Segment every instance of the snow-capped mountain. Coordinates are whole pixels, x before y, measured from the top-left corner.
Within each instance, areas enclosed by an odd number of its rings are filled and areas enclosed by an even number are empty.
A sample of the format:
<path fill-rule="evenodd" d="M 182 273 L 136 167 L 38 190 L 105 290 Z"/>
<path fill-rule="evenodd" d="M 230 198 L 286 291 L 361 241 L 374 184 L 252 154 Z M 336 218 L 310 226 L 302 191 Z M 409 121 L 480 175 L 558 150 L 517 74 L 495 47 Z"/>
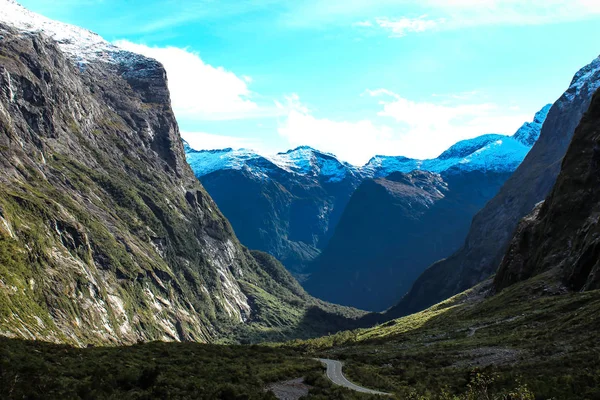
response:
<path fill-rule="evenodd" d="M 365 178 L 383 177 L 395 172 L 408 173 L 415 170 L 420 170 L 437 173 L 449 172 L 458 173 L 467 171 L 496 172 L 512 172 L 518 167 L 536 141 L 551 105 L 547 104 L 537 113 L 532 122 L 526 122 L 513 136 L 494 134 L 487 134 L 471 139 L 459 141 L 436 158 L 424 160 L 414 159 L 401 156 L 374 156 L 365 166 L 357 167 L 337 159 L 335 155 L 319 151 L 307 146 L 303 146 L 271 156 L 265 156 L 248 149 L 195 150 L 185 143 L 188 161 L 197 176 L 203 176 L 219 170 L 245 170 L 257 177 L 268 178 L 270 174 L 279 171 L 305 176 L 322 176 L 331 182 L 342 181 L 348 174 Z"/>
<path fill-rule="evenodd" d="M 321 152 L 310 147 L 303 146 L 271 156 L 264 156 L 247 149 L 235 149 L 229 148 L 218 150 L 193 150 L 188 143 L 184 142 L 188 161 L 197 176 L 203 176 L 219 170 L 244 170 L 257 177 L 268 178 L 271 173 L 288 173 L 302 176 L 326 178 L 328 182 L 340 182 L 349 175 L 359 175 L 359 169 L 347 163 L 340 161 L 332 154 Z"/>
<path fill-rule="evenodd" d="M 264 156 L 247 149 L 193 150 L 188 144 L 184 143 L 188 163 L 232 224 L 239 238 L 248 247 L 269 252 L 278 258 L 292 271 L 302 273 L 304 266 L 318 255 L 320 250 L 328 240 L 349 198 L 363 178 L 358 168 L 340 161 L 333 155 L 304 146 L 271 156 Z"/>
<path fill-rule="evenodd" d="M 539 136 L 541 128 L 546 118 L 551 105 L 549 103 L 536 114 L 534 120 L 526 123 L 512 136 L 493 134 L 488 134 L 458 142 L 435 159 L 421 160 L 412 159 L 400 156 L 374 156 L 361 170 L 365 176 L 376 177 L 383 177 L 395 172 L 402 172 L 406 173 L 417 170 L 439 173 L 450 171 L 457 173 L 468 171 L 495 172 L 512 172 L 519 166 Z"/>
<path fill-rule="evenodd" d="M 96 61 L 115 63 L 127 62 L 132 59 L 144 59 L 140 55 L 123 50 L 107 41 L 97 34 L 83 28 L 53 20 L 28 10 L 13 0 L 0 0 L 0 21 L 4 21 L 24 33 L 36 34 L 41 33 L 55 41 L 61 51 L 82 68 L 88 63 Z"/>
<path fill-rule="evenodd" d="M 185 143 L 187 161 L 232 224 L 243 243 L 250 247 L 269 252 L 283 261 L 286 266 L 296 272 L 302 272 L 306 264 L 316 257 L 328 242 L 353 192 L 364 179 L 385 177 L 394 173 L 409 173 L 417 169 L 446 176 L 472 173 L 494 173 L 498 178 L 488 177 L 486 183 L 474 188 L 481 196 L 482 204 L 494 195 L 503 182 L 519 165 L 537 138 L 549 108 L 545 106 L 532 121 L 524 124 L 514 136 L 490 134 L 459 142 L 433 160 L 417 160 L 404 157 L 375 156 L 364 167 L 357 167 L 341 161 L 333 155 L 304 146 L 271 156 L 265 156 L 248 149 L 195 150 Z M 473 213 L 479 209 L 470 207 L 466 225 Z"/>

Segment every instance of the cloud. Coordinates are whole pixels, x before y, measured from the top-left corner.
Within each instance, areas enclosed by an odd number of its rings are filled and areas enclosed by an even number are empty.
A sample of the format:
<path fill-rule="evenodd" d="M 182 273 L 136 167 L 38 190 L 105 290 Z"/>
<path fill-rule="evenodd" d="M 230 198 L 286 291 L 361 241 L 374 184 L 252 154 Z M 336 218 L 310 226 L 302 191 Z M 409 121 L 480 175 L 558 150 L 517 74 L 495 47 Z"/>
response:
<path fill-rule="evenodd" d="M 491 103 L 455 104 L 438 104 L 430 102 L 417 102 L 406 99 L 386 89 L 366 91 L 366 95 L 380 98 L 381 109 L 375 117 L 354 121 L 340 121 L 316 117 L 313 112 L 301 104 L 297 96 L 290 97 L 287 104 L 288 114 L 278 128 L 279 134 L 289 142 L 290 146 L 309 145 L 320 150 L 334 153 L 341 159 L 357 165 L 362 165 L 375 155 L 400 155 L 421 159 L 434 158 L 458 141 L 489 133 L 514 134 L 524 121 L 531 120 L 532 115 L 525 115 L 509 108 L 503 108 Z"/>
<path fill-rule="evenodd" d="M 385 143 L 390 143 L 393 138 L 393 132 L 389 127 L 379 126 L 368 120 L 363 120 L 355 122 L 347 121 L 336 121 L 325 118 L 317 118 L 310 113 L 312 112 L 300 103 L 298 97 L 294 95 L 288 98 L 288 115 L 278 128 L 279 134 L 288 141 L 290 148 L 302 145 L 308 145 L 319 150 L 334 153 L 341 159 L 357 165 L 361 165 L 378 152 Z"/>
<path fill-rule="evenodd" d="M 525 2 L 521 0 L 423 0 L 416 9 L 425 14 L 416 18 L 406 16 L 400 5 L 406 6 L 409 2 L 405 1 L 398 2 L 399 7 L 388 7 L 386 11 L 388 16 L 368 19 L 363 22 L 371 22 L 372 28 L 382 30 L 388 33 L 390 37 L 403 37 L 410 33 L 419 33 L 431 30 L 452 30 L 484 26 L 503 25 L 537 25 L 570 22 L 600 17 L 600 1 L 594 0 L 530 0 Z"/>
<path fill-rule="evenodd" d="M 411 19 L 405 17 L 393 20 L 388 18 L 377 18 L 376 23 L 378 26 L 390 32 L 390 37 L 402 37 L 409 33 L 417 33 L 435 29 L 445 23 L 445 19 L 441 18 L 436 20 L 428 19 L 426 15 L 420 17 Z"/>
<path fill-rule="evenodd" d="M 384 89 L 366 92 L 374 97 L 388 96 L 379 102 L 382 108 L 378 116 L 391 119 L 400 126 L 402 147 L 410 156 L 421 158 L 434 157 L 459 140 L 471 138 L 488 133 L 513 134 L 525 121 L 530 120 L 532 116 L 519 113 L 509 107 L 501 107 L 493 103 L 463 103 L 464 95 L 447 96 L 455 102 L 436 103 L 425 101 L 419 102 L 404 98 L 399 95 Z"/>
<path fill-rule="evenodd" d="M 365 21 L 361 21 L 357 22 L 354 23 L 353 26 L 362 27 L 372 27 L 373 25 L 374 24 L 370 21 L 366 20 Z"/>
<path fill-rule="evenodd" d="M 151 47 L 141 44 L 136 44 L 126 40 L 119 40 L 114 43 L 123 49 L 144 55 L 156 59 L 164 65 L 167 73 L 173 108 L 178 119 L 188 121 L 226 120 L 263 117 L 276 115 L 277 110 L 273 104 L 259 104 L 253 100 L 254 95 L 249 88 L 252 78 L 248 76 L 239 76 L 221 67 L 214 67 L 204 62 L 197 53 L 185 49 L 174 47 Z"/>

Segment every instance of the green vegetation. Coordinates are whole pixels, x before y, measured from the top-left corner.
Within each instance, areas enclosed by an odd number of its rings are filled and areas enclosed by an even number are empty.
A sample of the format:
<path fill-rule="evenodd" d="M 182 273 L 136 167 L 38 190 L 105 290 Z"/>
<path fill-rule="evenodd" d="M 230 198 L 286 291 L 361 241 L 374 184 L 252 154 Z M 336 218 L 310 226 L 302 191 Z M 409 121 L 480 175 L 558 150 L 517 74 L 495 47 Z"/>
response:
<path fill-rule="evenodd" d="M 556 281 L 547 274 L 512 287 L 493 297 L 483 298 L 489 287 L 489 282 L 464 293 L 423 312 L 383 324 L 373 328 L 341 333 L 313 340 L 292 342 L 291 346 L 312 355 L 342 360 L 347 364 L 344 370 L 348 378 L 366 387 L 394 392 L 401 398 L 451 398 L 472 390 L 474 377 L 487 377 L 490 396 L 507 396 L 513 390 L 534 392 L 536 399 L 600 399 L 600 343 L 597 336 L 600 326 L 600 291 L 580 293 L 565 293 L 558 285 L 546 283 Z"/>
<path fill-rule="evenodd" d="M 293 350 L 275 349 L 263 346 L 224 346 L 189 343 L 165 343 L 157 342 L 118 348 L 112 347 L 79 349 L 68 346 L 0 338 L 0 398 L 5 399 L 175 399 L 224 399 L 228 400 L 275 399 L 272 393 L 265 390 L 268 384 L 305 376 L 307 383 L 313 386 L 309 399 L 372 399 L 376 397 L 358 394 L 343 388 L 333 386 L 324 376 L 321 364 Z"/>

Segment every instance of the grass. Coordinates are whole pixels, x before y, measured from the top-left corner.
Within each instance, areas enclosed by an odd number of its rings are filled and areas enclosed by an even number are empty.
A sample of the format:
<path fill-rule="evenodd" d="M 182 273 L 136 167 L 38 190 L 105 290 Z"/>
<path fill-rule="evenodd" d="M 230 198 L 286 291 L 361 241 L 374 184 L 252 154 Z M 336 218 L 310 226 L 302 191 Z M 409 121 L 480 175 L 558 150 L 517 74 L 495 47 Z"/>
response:
<path fill-rule="evenodd" d="M 514 286 L 495 296 L 483 299 L 482 295 L 487 287 L 483 285 L 422 312 L 368 329 L 355 330 L 308 341 L 295 341 L 289 345 L 308 354 L 343 360 L 346 364 L 345 372 L 350 379 L 364 386 L 393 392 L 400 398 L 434 398 L 444 399 L 450 396 L 465 396 L 477 375 L 489 380 L 488 391 L 499 398 L 507 397 L 511 390 L 531 390 L 537 399 L 600 399 L 600 343 L 597 336 L 600 326 L 600 291 L 580 293 L 565 293 L 557 286 L 546 283 L 552 280 L 546 275 Z"/>

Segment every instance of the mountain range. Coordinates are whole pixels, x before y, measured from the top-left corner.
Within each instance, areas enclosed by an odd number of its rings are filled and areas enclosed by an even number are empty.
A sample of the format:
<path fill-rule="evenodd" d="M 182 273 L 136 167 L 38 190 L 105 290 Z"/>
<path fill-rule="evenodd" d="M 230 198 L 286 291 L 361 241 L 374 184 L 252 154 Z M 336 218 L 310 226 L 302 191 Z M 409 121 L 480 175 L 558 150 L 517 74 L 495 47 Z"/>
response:
<path fill-rule="evenodd" d="M 441 399 L 600 399 L 599 359 L 600 295 L 600 57 L 577 73 L 568 89 L 551 107 L 545 107 L 513 136 L 487 135 L 459 142 L 434 160 L 412 160 L 404 157 L 376 156 L 363 168 L 341 162 L 334 156 L 304 146 L 269 158 L 247 150 L 195 151 L 182 141 L 171 105 L 166 71 L 158 61 L 122 50 L 89 31 L 33 14 L 12 0 L 0 0 L 0 325 L 0 398 L 16 398 L 136 398 L 268 399 L 295 397 L 322 399 L 404 398 Z M 370 313 L 328 303 L 309 295 L 274 256 L 258 250 L 259 245 L 283 258 L 313 294 L 379 311 L 396 301 L 416 278 L 407 294 L 386 313 Z M 454 251 L 452 255 L 434 263 L 417 277 L 426 264 Z M 219 208 L 232 215 L 233 228 Z M 194 175 L 212 185 L 207 191 Z M 265 341 L 287 343 L 243 346 Z M 334 367 L 326 373 L 319 359 Z M 242 244 L 252 240 L 252 251 Z"/>
<path fill-rule="evenodd" d="M 529 150 L 529 143 L 535 143 L 550 106 L 546 106 L 536 114 L 533 122 L 524 124 L 514 136 L 486 135 L 457 143 L 436 159 L 417 162 L 398 157 L 375 157 L 366 167 L 377 177 L 398 169 L 387 176 L 365 180 L 352 196 L 328 245 L 311 266 L 311 275 L 304 285 L 308 292 L 322 299 L 371 311 L 383 311 L 397 303 L 423 271 L 432 263 L 447 256 L 458 249 L 466 236 L 473 216 L 495 195 Z"/>
<path fill-rule="evenodd" d="M 414 170 L 423 170 L 438 173 L 459 173 L 473 171 L 493 171 L 500 174 L 512 172 L 517 167 L 539 135 L 539 129 L 545 118 L 548 106 L 541 110 L 532 122 L 524 124 L 517 134 L 512 137 L 490 134 L 457 143 L 437 158 L 428 160 L 421 160 L 390 156 L 374 156 L 365 166 L 357 167 L 339 160 L 336 156 L 304 146 L 272 156 L 265 156 L 248 149 L 194 150 L 185 142 L 186 158 L 196 175 L 231 223 L 242 243 L 251 248 L 268 252 L 277 258 L 298 277 L 302 277 L 311 263 L 327 245 L 352 194 L 365 179 L 384 177 L 395 172 L 410 172 Z"/>

